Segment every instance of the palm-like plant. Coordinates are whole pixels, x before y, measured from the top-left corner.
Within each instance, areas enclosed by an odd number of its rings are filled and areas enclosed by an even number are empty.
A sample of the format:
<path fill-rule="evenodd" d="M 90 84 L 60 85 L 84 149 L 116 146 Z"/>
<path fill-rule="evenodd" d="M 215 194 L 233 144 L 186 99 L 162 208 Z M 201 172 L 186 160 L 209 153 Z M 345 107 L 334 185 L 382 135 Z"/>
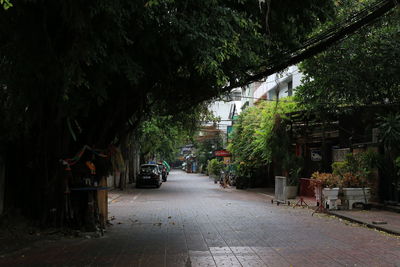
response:
<path fill-rule="evenodd" d="M 389 172 L 393 178 L 392 181 L 392 185 L 395 191 L 395 200 L 399 200 L 400 183 L 399 182 L 399 173 L 400 169 L 396 161 L 400 153 L 400 113 L 390 113 L 386 116 L 380 117 L 378 126 L 380 131 L 381 141 L 384 147 L 385 151 L 385 156 L 389 164 L 388 168 Z"/>
<path fill-rule="evenodd" d="M 400 143 L 400 113 L 389 113 L 388 115 L 383 117 L 379 117 L 379 127 L 381 138 L 381 140 L 385 147 L 385 149 L 390 151 L 399 149 L 398 148 Z"/>

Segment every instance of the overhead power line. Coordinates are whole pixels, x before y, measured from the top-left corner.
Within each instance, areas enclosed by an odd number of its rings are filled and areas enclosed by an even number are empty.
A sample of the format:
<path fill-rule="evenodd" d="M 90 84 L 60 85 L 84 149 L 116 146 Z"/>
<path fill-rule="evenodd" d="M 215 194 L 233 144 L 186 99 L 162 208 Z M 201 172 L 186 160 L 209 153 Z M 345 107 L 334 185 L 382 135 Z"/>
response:
<path fill-rule="evenodd" d="M 238 84 L 232 84 L 223 89 L 228 90 L 258 81 L 289 66 L 296 64 L 321 52 L 325 50 L 337 42 L 353 34 L 361 28 L 373 22 L 390 11 L 399 4 L 397 0 L 380 0 L 382 1 L 377 1 L 373 4 L 352 15 L 347 19 L 316 36 L 309 39 L 295 50 L 287 52 L 283 60 L 281 60 L 268 66 L 266 70 L 257 74 L 249 76 L 244 83 Z"/>

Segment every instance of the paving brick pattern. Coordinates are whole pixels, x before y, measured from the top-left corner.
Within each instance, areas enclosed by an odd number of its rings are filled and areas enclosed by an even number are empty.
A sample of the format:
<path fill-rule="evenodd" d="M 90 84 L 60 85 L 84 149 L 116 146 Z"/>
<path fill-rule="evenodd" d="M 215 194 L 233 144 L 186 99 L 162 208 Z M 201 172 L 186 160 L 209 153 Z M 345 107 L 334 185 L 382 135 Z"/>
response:
<path fill-rule="evenodd" d="M 180 266 L 328 266 L 400 266 L 400 238 L 353 224 L 346 223 L 332 216 L 318 214 L 311 217 L 312 210 L 272 205 L 269 199 L 258 193 L 218 188 L 208 177 L 195 174 L 187 174 L 174 170 L 160 189 L 135 189 L 117 196 L 113 192 L 113 199 L 110 203 L 110 216 L 114 216 L 113 225 L 102 238 L 94 239 L 73 239 L 38 243 L 35 247 L 0 259 L 0 266 L 169 266 L 173 267 Z"/>

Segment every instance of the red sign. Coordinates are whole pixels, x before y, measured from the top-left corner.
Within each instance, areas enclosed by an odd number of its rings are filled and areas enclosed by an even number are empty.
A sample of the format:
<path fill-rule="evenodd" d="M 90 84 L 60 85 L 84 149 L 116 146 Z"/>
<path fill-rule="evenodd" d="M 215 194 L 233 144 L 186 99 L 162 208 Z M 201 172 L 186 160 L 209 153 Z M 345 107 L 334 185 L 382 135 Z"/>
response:
<path fill-rule="evenodd" d="M 229 157 L 230 155 L 230 153 L 226 150 L 218 150 L 214 152 L 215 154 L 215 156 L 220 157 Z"/>

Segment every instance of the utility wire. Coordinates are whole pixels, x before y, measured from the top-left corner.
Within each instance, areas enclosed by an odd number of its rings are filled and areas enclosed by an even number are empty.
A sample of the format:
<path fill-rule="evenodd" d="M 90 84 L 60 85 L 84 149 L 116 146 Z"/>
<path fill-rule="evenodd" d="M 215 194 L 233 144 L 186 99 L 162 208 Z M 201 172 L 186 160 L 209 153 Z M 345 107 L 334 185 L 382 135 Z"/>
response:
<path fill-rule="evenodd" d="M 258 81 L 289 66 L 296 64 L 325 50 L 337 42 L 344 39 L 353 34 L 358 30 L 366 25 L 370 24 L 386 14 L 398 5 L 397 0 L 384 0 L 380 1 L 377 1 L 369 6 L 354 14 L 342 22 L 337 24 L 329 29 L 320 34 L 305 41 L 303 45 L 294 50 L 285 52 L 287 54 L 283 56 L 284 60 L 276 61 L 267 66 L 267 70 L 254 75 L 250 75 L 244 82 L 240 83 L 231 84 L 225 87 L 224 90 L 229 91 L 228 90 Z"/>

